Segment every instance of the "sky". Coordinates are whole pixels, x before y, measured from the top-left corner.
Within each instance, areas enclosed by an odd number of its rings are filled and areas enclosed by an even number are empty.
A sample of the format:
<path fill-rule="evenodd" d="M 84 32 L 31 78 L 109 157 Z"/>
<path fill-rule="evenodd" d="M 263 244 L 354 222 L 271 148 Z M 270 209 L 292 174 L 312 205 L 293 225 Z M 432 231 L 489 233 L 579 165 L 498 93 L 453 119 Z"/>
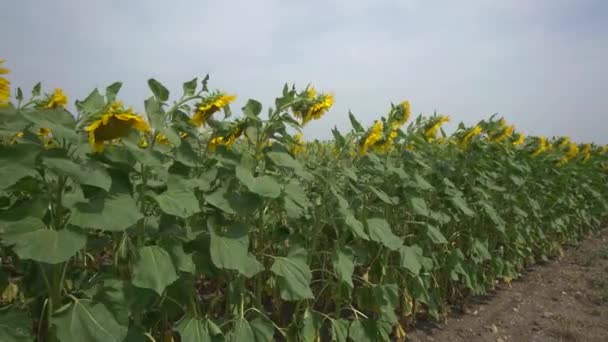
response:
<path fill-rule="evenodd" d="M 116 81 L 124 82 L 119 98 L 136 109 L 142 109 L 144 100 L 151 95 L 147 85 L 148 78 L 155 78 L 172 90 L 171 99 L 179 98 L 183 81 L 210 74 L 210 87 L 239 95 L 231 110 L 237 114 L 248 98 L 258 99 L 268 110 L 286 82 L 302 89 L 311 83 L 320 91 L 333 92 L 336 104 L 322 119 L 308 124 L 303 134 L 308 138 L 329 138 L 334 125 L 343 132 L 351 129 L 347 114 L 350 109 L 366 126 L 387 113 L 391 103 L 410 100 L 414 115 L 440 113 L 452 117 L 448 130 L 461 121 L 469 126 L 497 112 L 526 135 L 567 136 L 581 142 L 608 143 L 607 107 L 608 85 L 608 0 L 463 0 L 459 1 L 357 0 L 248 0 L 232 1 L 174 0 L 87 1 L 75 0 L 3 0 L 0 4 L 0 57 L 11 70 L 10 79 L 13 85 L 29 89 L 40 80 L 47 91 L 59 86 L 69 94 L 71 100 L 82 99 L 95 87 L 102 89 Z"/>

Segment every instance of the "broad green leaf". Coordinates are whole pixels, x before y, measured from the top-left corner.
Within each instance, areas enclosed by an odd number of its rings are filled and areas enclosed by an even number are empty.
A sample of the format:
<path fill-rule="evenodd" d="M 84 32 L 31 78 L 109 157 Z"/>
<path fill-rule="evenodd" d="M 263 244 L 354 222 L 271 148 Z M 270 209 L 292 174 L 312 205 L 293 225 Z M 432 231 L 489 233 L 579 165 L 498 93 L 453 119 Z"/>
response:
<path fill-rule="evenodd" d="M 0 146 L 0 190 L 5 189 L 11 186 L 21 179 L 28 176 L 35 176 L 38 174 L 35 168 L 36 164 L 36 159 L 42 148 L 38 145 L 24 143 L 11 146 Z"/>
<path fill-rule="evenodd" d="M 351 214 L 350 214 L 345 217 L 345 222 L 346 226 L 350 228 L 354 236 L 361 238 L 365 240 L 369 240 L 370 238 L 366 233 L 364 229 L 364 225 Z"/>
<path fill-rule="evenodd" d="M 20 258 L 53 264 L 61 263 L 70 259 L 78 251 L 84 247 L 86 243 L 86 235 L 68 229 L 56 230 L 48 229 L 44 223 L 38 218 L 27 217 L 23 220 L 11 223 L 6 225 L 1 234 L 4 244 L 9 246 L 13 245 L 13 250 Z"/>
<path fill-rule="evenodd" d="M 456 208 L 460 209 L 461 212 L 467 216 L 473 217 L 475 214 L 468 206 L 465 200 L 460 196 L 452 196 L 451 195 L 450 200 L 454 205 Z"/>
<path fill-rule="evenodd" d="M 271 267 L 271 271 L 278 277 L 278 281 L 281 298 L 287 301 L 294 301 L 313 298 L 314 296 L 310 287 L 310 283 L 312 279 L 312 275 L 309 267 L 307 263 L 307 253 L 305 249 L 301 247 L 293 247 L 286 257 L 275 257 L 274 263 Z"/>
<path fill-rule="evenodd" d="M 161 194 L 156 196 L 155 199 L 162 211 L 168 214 L 183 218 L 187 218 L 199 212 L 200 212 L 199 202 L 192 191 L 178 189 L 176 190 L 169 189 Z"/>
<path fill-rule="evenodd" d="M 415 173 L 414 176 L 415 183 L 414 184 L 421 190 L 433 190 L 434 188 L 431 184 L 426 181 L 422 176 L 417 173 Z"/>
<path fill-rule="evenodd" d="M 436 227 L 429 224 L 426 225 L 427 231 L 427 235 L 434 243 L 439 244 L 447 243 L 448 242 L 445 237 L 441 232 L 439 228 Z"/>
<path fill-rule="evenodd" d="M 181 340 L 185 342 L 189 341 L 204 342 L 211 342 L 212 340 L 207 327 L 206 321 L 202 319 L 198 319 L 195 317 L 185 317 L 176 327 L 176 331 L 180 334 Z"/>
<path fill-rule="evenodd" d="M 348 320 L 344 319 L 332 319 L 331 321 L 332 337 L 332 341 L 341 342 L 347 342 L 349 327 L 350 323 Z"/>
<path fill-rule="evenodd" d="M 399 250 L 400 256 L 400 266 L 408 270 L 413 274 L 418 276 L 422 267 L 422 256 L 421 251 L 413 246 L 402 246 Z"/>
<path fill-rule="evenodd" d="M 319 340 L 321 326 L 323 321 L 323 317 L 317 312 L 308 309 L 304 312 L 304 316 L 301 322 L 299 322 L 301 325 L 300 333 L 299 335 L 300 341 L 307 342 L 315 342 Z"/>
<path fill-rule="evenodd" d="M 66 157 L 56 156 L 52 157 L 44 157 L 43 162 L 45 166 L 54 171 L 59 175 L 66 175 L 73 179 L 76 183 L 98 187 L 107 191 L 110 188 L 112 180 L 105 168 L 101 164 L 91 161 L 78 164 Z"/>
<path fill-rule="evenodd" d="M 249 342 L 256 341 L 254 333 L 248 321 L 244 318 L 241 318 L 235 321 L 232 331 L 227 336 L 229 342 Z"/>
<path fill-rule="evenodd" d="M 244 224 L 236 223 L 226 229 L 226 232 L 220 232 L 215 229 L 210 229 L 210 253 L 212 261 L 216 267 L 234 270 L 245 273 L 249 265 L 248 260 L 249 237 L 247 228 Z"/>
<path fill-rule="evenodd" d="M 115 82 L 107 87 L 105 95 L 108 103 L 111 103 L 115 101 L 116 97 L 122 86 L 122 82 Z"/>
<path fill-rule="evenodd" d="M 402 244 L 402 240 L 398 237 L 392 233 L 391 229 L 388 222 L 384 219 L 380 218 L 372 218 L 367 220 L 368 233 L 372 241 L 375 241 L 380 243 L 386 247 L 392 250 L 398 250 Z"/>
<path fill-rule="evenodd" d="M 84 100 L 80 101 L 76 100 L 76 106 L 78 110 L 85 118 L 93 114 L 95 114 L 101 111 L 105 105 L 104 97 L 99 93 L 98 89 L 94 89 Z"/>
<path fill-rule="evenodd" d="M 89 228 L 113 231 L 122 231 L 136 224 L 143 216 L 140 212 L 135 201 L 130 195 L 120 193 L 104 197 L 96 197 L 87 202 L 79 202 L 74 205 L 70 219 L 71 224 L 84 228 Z"/>
<path fill-rule="evenodd" d="M 266 154 L 272 162 L 278 166 L 284 167 L 292 169 L 302 169 L 302 165 L 290 155 L 286 153 L 280 152 L 269 152 Z"/>
<path fill-rule="evenodd" d="M 37 133 L 39 128 L 47 128 L 52 131 L 53 137 L 61 140 L 65 139 L 74 142 L 78 141 L 78 135 L 75 130 L 76 124 L 74 117 L 69 112 L 62 108 L 54 108 L 56 109 L 51 109 L 27 111 L 22 112 L 22 116 L 34 124 L 33 129 L 33 133 Z"/>
<path fill-rule="evenodd" d="M 170 255 L 162 248 L 155 246 L 147 246 L 139 249 L 139 257 L 133 267 L 133 285 L 142 288 L 150 289 L 154 290 L 157 294 L 162 295 L 166 287 L 175 281 L 178 277 Z"/>
<path fill-rule="evenodd" d="M 101 303 L 96 303 L 90 300 L 81 299 L 66 305 L 57 311 L 51 318 L 51 323 L 56 329 L 57 338 L 61 341 L 65 341 L 118 342 L 122 342 L 127 335 L 128 327 L 120 325 L 115 319 L 111 312 Z"/>
<path fill-rule="evenodd" d="M 246 104 L 242 109 L 243 113 L 248 117 L 257 120 L 260 113 L 262 109 L 262 104 L 259 102 L 255 100 L 251 99 L 249 99 Z"/>
<path fill-rule="evenodd" d="M 352 277 L 354 270 L 354 265 L 352 253 L 350 250 L 342 248 L 337 248 L 332 256 L 332 261 L 334 270 L 340 279 L 348 284 L 352 288 L 354 288 L 354 285 L 352 281 Z"/>
<path fill-rule="evenodd" d="M 148 79 L 148 84 L 155 97 L 161 102 L 164 102 L 168 100 L 169 96 L 169 92 L 166 87 L 164 87 L 161 83 L 154 79 Z"/>
<path fill-rule="evenodd" d="M 398 202 L 398 198 L 393 196 L 394 197 L 389 196 L 383 191 L 372 186 L 369 186 L 370 190 L 382 201 L 387 204 L 392 205 L 397 205 L 399 201 Z"/>
<path fill-rule="evenodd" d="M 412 197 L 414 198 L 410 198 L 410 202 L 414 211 L 418 214 L 424 216 L 429 216 L 429 211 L 427 206 L 426 203 L 423 198 L 417 197 Z"/>
<path fill-rule="evenodd" d="M 32 334 L 32 320 L 27 311 L 14 307 L 6 307 L 1 309 L 0 310 L 0 341 L 13 342 L 25 342 L 34 341 L 34 337 Z"/>
<path fill-rule="evenodd" d="M 239 165 L 236 168 L 236 176 L 250 191 L 263 197 L 272 198 L 278 198 L 281 193 L 281 187 L 274 177 L 266 175 L 259 177 L 254 177 L 249 170 Z"/>
<path fill-rule="evenodd" d="M 272 324 L 268 320 L 261 318 L 257 318 L 249 322 L 255 338 L 255 342 L 270 342 L 275 341 L 274 336 L 274 328 Z"/>
<path fill-rule="evenodd" d="M 248 216 L 256 210 L 259 203 L 259 199 L 256 195 L 231 192 L 228 191 L 228 187 L 224 185 L 205 197 L 205 200 L 210 204 L 229 214 L 238 214 L 242 216 Z"/>
<path fill-rule="evenodd" d="M 199 79 L 195 78 L 190 81 L 183 83 L 183 92 L 184 96 L 190 96 L 194 95 L 197 86 L 198 80 Z"/>

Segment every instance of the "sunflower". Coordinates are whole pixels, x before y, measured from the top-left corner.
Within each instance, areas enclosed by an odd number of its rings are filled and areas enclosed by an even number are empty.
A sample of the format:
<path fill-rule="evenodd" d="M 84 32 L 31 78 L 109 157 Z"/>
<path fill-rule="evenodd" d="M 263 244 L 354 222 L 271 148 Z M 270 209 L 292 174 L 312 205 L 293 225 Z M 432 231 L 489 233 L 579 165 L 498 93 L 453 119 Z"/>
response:
<path fill-rule="evenodd" d="M 50 94 L 44 106 L 44 108 L 48 109 L 60 107 L 65 107 L 68 101 L 68 97 L 67 96 L 63 91 L 62 89 L 58 88 L 56 88 L 51 96 Z"/>
<path fill-rule="evenodd" d="M 192 117 L 192 123 L 198 127 L 204 126 L 208 120 L 214 113 L 227 106 L 236 99 L 236 95 L 228 95 L 224 93 L 216 93 L 206 98 L 201 102 L 196 105 L 196 109 Z"/>
<path fill-rule="evenodd" d="M 460 143 L 462 148 L 466 148 L 472 139 L 476 136 L 477 136 L 483 132 L 483 129 L 478 125 L 477 125 L 467 131 L 462 138 L 461 142 Z"/>
<path fill-rule="evenodd" d="M 512 136 L 514 130 L 514 126 L 512 125 L 504 128 L 503 128 L 501 132 L 492 136 L 491 139 L 491 141 L 496 142 L 500 142 L 505 139 L 511 136 Z"/>
<path fill-rule="evenodd" d="M 432 124 L 428 126 L 424 133 L 425 138 L 429 141 L 436 139 L 437 132 L 438 132 L 440 128 L 445 122 L 449 122 L 450 120 L 449 116 L 439 116 Z"/>
<path fill-rule="evenodd" d="M 366 154 L 369 148 L 373 146 L 382 139 L 383 125 L 382 121 L 377 120 L 372 127 L 365 138 L 361 141 L 360 146 L 359 153 L 362 155 Z"/>
<path fill-rule="evenodd" d="M 304 125 L 310 121 L 320 119 L 327 110 L 333 106 L 334 102 L 334 98 L 332 94 L 321 94 L 310 107 L 302 118 L 302 125 Z"/>
<path fill-rule="evenodd" d="M 121 102 L 114 102 L 109 106 L 107 110 L 101 117 L 90 124 L 85 129 L 89 136 L 89 141 L 95 152 L 99 152 L 103 151 L 105 142 L 120 138 L 126 136 L 132 128 L 142 132 L 149 132 L 150 128 L 147 122 L 141 116 L 134 114 L 132 108 L 125 109 Z"/>
<path fill-rule="evenodd" d="M 532 155 L 533 157 L 537 157 L 538 156 L 549 148 L 549 143 L 548 145 L 546 137 L 542 136 L 541 136 L 537 138 L 538 140 L 538 145 L 536 149 L 536 150 L 533 151 Z"/>
<path fill-rule="evenodd" d="M 301 133 L 297 133 L 294 137 L 294 142 L 295 142 L 291 150 L 292 154 L 296 155 L 305 152 L 306 148 L 305 143 L 303 140 L 303 134 Z"/>
<path fill-rule="evenodd" d="M 234 128 L 228 134 L 224 135 L 219 135 L 214 137 L 209 141 L 208 148 L 209 150 L 214 151 L 218 145 L 223 145 L 227 147 L 227 148 L 231 148 L 238 138 L 243 134 L 245 127 L 243 122 L 236 124 Z"/>
<path fill-rule="evenodd" d="M 525 135 L 522 133 L 518 133 L 518 137 L 517 139 L 513 141 L 513 145 L 516 146 L 518 146 L 524 143 L 525 139 Z"/>
<path fill-rule="evenodd" d="M 2 67 L 2 65 L 5 61 L 4 59 L 0 59 L 0 107 L 4 107 L 7 106 L 10 98 L 10 84 L 9 80 L 1 76 L 10 73 L 10 70 Z"/>

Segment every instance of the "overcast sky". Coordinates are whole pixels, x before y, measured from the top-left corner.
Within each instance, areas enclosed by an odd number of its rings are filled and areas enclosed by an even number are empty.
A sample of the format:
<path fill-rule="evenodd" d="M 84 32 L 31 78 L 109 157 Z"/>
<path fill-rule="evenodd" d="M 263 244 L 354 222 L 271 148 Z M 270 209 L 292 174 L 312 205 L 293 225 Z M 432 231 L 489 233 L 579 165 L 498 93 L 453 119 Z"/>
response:
<path fill-rule="evenodd" d="M 2 0 L 0 7 L 1 58 L 7 59 L 12 84 L 28 89 L 40 80 L 48 91 L 55 87 L 65 88 L 71 101 L 85 97 L 94 87 L 102 88 L 117 80 L 125 82 L 119 98 L 140 110 L 150 93 L 145 82 L 151 77 L 159 79 L 178 97 L 182 82 L 209 73 L 211 87 L 238 94 L 239 98 L 232 111 L 237 113 L 248 97 L 261 100 L 267 109 L 287 81 L 302 87 L 311 82 L 321 91 L 332 91 L 337 103 L 324 118 L 306 126 L 305 137 L 328 138 L 334 124 L 343 131 L 350 128 L 347 113 L 350 108 L 365 125 L 387 112 L 390 102 L 411 101 L 414 114 L 437 112 L 450 115 L 453 122 L 473 123 L 494 113 L 503 115 L 518 128 L 529 134 L 568 135 L 577 140 L 608 143 L 608 0 L 415 1 L 306 0 L 181 1 L 141 0 L 67 1 Z"/>

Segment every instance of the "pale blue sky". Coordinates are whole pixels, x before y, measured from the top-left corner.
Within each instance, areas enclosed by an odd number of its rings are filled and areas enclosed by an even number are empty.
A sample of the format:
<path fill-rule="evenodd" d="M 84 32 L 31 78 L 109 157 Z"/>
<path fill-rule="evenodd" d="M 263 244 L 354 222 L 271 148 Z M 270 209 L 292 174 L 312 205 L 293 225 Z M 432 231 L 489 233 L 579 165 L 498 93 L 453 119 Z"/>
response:
<path fill-rule="evenodd" d="M 410 99 L 415 114 L 438 112 L 451 115 L 453 122 L 473 123 L 494 113 L 499 113 L 528 134 L 569 135 L 578 140 L 608 143 L 607 107 L 608 87 L 608 1 L 599 0 L 423 1 L 359 0 L 159 1 L 5 0 L 0 3 L 0 30 L 2 37 L 0 56 L 13 71 L 10 77 L 13 83 L 27 89 L 40 80 L 48 90 L 57 87 L 64 87 L 72 100 L 83 97 L 95 87 L 103 88 L 118 79 L 125 82 L 120 96 L 125 103 L 141 108 L 144 99 L 150 95 L 145 80 L 156 77 L 178 95 L 183 81 L 209 73 L 212 87 L 238 94 L 240 98 L 232 110 L 237 113 L 248 97 L 259 99 L 268 107 L 287 81 L 302 87 L 311 82 L 319 89 L 335 92 L 336 105 L 324 118 L 307 126 L 305 136 L 327 138 L 334 124 L 344 131 L 350 128 L 347 113 L 350 108 L 366 125 L 385 113 L 390 103 Z"/>

